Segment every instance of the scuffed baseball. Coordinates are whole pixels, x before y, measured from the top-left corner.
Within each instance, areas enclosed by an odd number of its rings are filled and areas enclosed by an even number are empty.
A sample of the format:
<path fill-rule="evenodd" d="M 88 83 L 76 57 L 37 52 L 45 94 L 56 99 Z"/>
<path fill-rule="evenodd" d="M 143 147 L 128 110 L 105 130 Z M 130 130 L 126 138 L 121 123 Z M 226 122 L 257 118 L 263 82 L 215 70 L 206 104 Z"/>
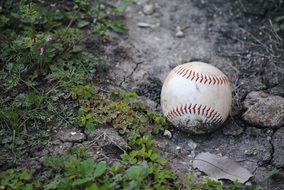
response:
<path fill-rule="evenodd" d="M 227 76 L 217 68 L 206 63 L 200 62 L 191 62 L 189 63 L 183 64 L 176 67 L 169 73 L 163 84 L 161 95 L 161 105 L 163 113 L 174 125 L 182 129 L 191 133 L 199 134 L 211 132 L 215 129 L 221 126 L 228 116 L 232 105 L 232 94 L 230 82 Z"/>

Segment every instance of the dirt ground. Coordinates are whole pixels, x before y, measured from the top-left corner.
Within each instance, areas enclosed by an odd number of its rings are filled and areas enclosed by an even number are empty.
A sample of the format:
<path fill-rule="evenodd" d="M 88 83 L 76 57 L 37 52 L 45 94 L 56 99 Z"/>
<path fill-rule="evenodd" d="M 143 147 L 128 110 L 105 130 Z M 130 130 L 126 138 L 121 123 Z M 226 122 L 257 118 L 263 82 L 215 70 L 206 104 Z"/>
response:
<path fill-rule="evenodd" d="M 254 125 L 244 119 L 243 115 L 246 111 L 244 103 L 250 93 L 254 91 L 263 91 L 272 96 L 282 100 L 283 106 L 284 88 L 284 34 L 274 32 L 272 24 L 274 17 L 284 13 L 284 2 L 279 0 L 159 0 L 134 0 L 127 9 L 124 21 L 129 31 L 125 34 L 111 33 L 110 41 L 103 41 L 99 39 L 87 39 L 86 48 L 102 58 L 110 67 L 109 75 L 106 80 L 101 81 L 101 90 L 109 85 L 128 90 L 134 90 L 146 104 L 154 110 L 161 112 L 160 103 L 160 93 L 164 79 L 175 66 L 192 61 L 201 61 L 209 63 L 221 69 L 231 79 L 234 98 L 233 109 L 231 115 L 221 128 L 210 134 L 198 135 L 191 135 L 183 132 L 172 126 L 169 130 L 173 138 L 161 134 L 156 137 L 155 142 L 160 152 L 170 158 L 170 165 L 180 177 L 193 173 L 200 175 L 204 174 L 192 168 L 192 161 L 195 155 L 201 152 L 208 152 L 222 156 L 226 156 L 235 161 L 253 173 L 254 177 L 249 183 L 255 183 L 267 189 L 281 189 L 284 185 L 284 126 L 271 127 L 263 125 Z M 34 170 L 40 170 L 40 159 L 50 152 L 62 153 L 71 147 L 93 147 L 94 157 L 116 161 L 119 154 L 128 149 L 126 141 L 112 127 L 104 129 L 99 129 L 92 133 L 87 133 L 78 129 L 63 129 L 54 135 L 55 140 L 48 150 L 39 150 L 39 153 L 32 153 L 28 161 Z M 269 176 L 276 168 L 278 172 L 273 178 Z M 0 167 L 11 167 L 0 161 Z M 108 152 L 108 159 L 104 156 Z M 116 142 L 121 142 L 118 147 Z M 113 0 L 111 4 L 118 2 Z M 282 113 L 280 120 L 284 118 Z M 97 142 L 101 143 L 94 147 Z M 93 81 L 97 85 L 98 81 Z"/>
<path fill-rule="evenodd" d="M 245 111 L 242 105 L 248 93 L 254 91 L 264 91 L 271 95 L 284 96 L 284 65 L 283 61 L 284 55 L 284 48 L 281 34 L 277 34 L 273 31 L 271 18 L 284 12 L 284 6 L 282 1 L 271 0 L 265 1 L 250 1 L 238 0 L 234 1 L 214 0 L 153 0 L 149 1 L 143 0 L 135 0 L 127 10 L 125 22 L 129 30 L 128 34 L 121 37 L 113 34 L 114 42 L 94 50 L 100 52 L 111 67 L 111 83 L 122 88 L 135 91 L 144 99 L 145 103 L 154 109 L 160 111 L 160 93 L 163 81 L 172 68 L 180 64 L 192 61 L 201 61 L 209 63 L 219 68 L 228 75 L 232 82 L 234 98 L 234 104 L 231 116 L 221 129 L 207 135 L 192 135 L 186 134 L 174 128 L 169 129 L 174 137 L 170 139 L 163 136 L 157 137 L 157 145 L 163 153 L 171 158 L 171 165 L 181 177 L 193 170 L 191 162 L 194 155 L 200 152 L 208 152 L 228 157 L 234 160 L 254 174 L 254 182 L 268 189 L 276 189 L 284 184 L 283 175 L 274 180 L 266 176 L 277 167 L 282 175 L 284 166 L 278 163 L 283 163 L 284 157 L 275 154 L 275 150 L 280 149 L 283 153 L 283 147 L 280 141 L 275 140 L 278 129 L 268 127 L 254 126 L 243 120 L 242 116 Z M 154 10 L 143 10 L 146 4 L 150 4 Z"/>

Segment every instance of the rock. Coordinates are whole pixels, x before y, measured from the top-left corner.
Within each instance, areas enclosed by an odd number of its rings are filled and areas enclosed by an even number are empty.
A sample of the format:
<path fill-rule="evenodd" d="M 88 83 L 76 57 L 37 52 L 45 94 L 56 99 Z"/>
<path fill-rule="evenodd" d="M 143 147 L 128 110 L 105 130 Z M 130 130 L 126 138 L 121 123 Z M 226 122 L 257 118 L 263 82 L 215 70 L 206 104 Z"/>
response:
<path fill-rule="evenodd" d="M 184 34 L 180 27 L 178 26 L 176 30 L 176 32 L 175 36 L 179 38 L 180 38 L 184 37 Z"/>
<path fill-rule="evenodd" d="M 115 147 L 121 150 L 121 151 L 125 151 L 130 149 L 129 145 L 127 144 L 126 140 L 119 135 L 118 131 L 111 127 L 102 127 L 97 129 L 93 131 L 85 131 L 85 132 L 87 135 L 89 141 L 93 141 L 97 143 L 97 144 L 105 149 L 111 149 L 111 147 Z"/>
<path fill-rule="evenodd" d="M 284 94 L 284 88 L 280 86 L 276 86 L 276 87 L 271 88 L 267 90 L 267 93 L 278 96 L 282 96 L 283 98 Z"/>
<path fill-rule="evenodd" d="M 179 31 L 176 33 L 176 37 L 182 38 L 183 36 L 184 38 L 184 33 L 181 31 Z"/>
<path fill-rule="evenodd" d="M 54 154 L 62 155 L 72 147 L 72 143 L 70 142 L 67 142 L 60 144 L 57 146 L 53 147 L 51 152 Z"/>
<path fill-rule="evenodd" d="M 152 100 L 148 98 L 150 97 L 142 96 L 141 96 L 139 97 L 144 104 L 152 110 L 157 110 L 157 108 L 156 108 L 158 104 L 156 104 L 158 103 Z"/>
<path fill-rule="evenodd" d="M 79 129 L 73 128 L 63 128 L 65 129 L 61 129 L 56 135 L 57 138 L 63 142 L 82 142 L 86 139 L 85 134 L 80 132 Z"/>
<path fill-rule="evenodd" d="M 152 25 L 144 22 L 140 22 L 136 25 L 140 28 L 152 28 Z"/>
<path fill-rule="evenodd" d="M 192 152 L 193 151 L 196 149 L 197 145 L 193 140 L 189 139 L 189 142 L 187 144 Z"/>
<path fill-rule="evenodd" d="M 38 171 L 42 169 L 42 165 L 41 164 L 38 160 L 33 160 L 34 159 L 30 160 L 27 160 L 27 166 L 26 166 L 32 174 L 34 174 Z"/>
<path fill-rule="evenodd" d="M 243 105 L 247 110 L 243 115 L 244 120 L 251 124 L 259 126 L 267 127 L 278 128 L 284 125 L 284 98 L 283 98 L 279 96 L 273 96 L 261 91 L 255 91 L 248 94 L 244 102 L 243 101 Z"/>
<path fill-rule="evenodd" d="M 165 130 L 163 135 L 169 138 L 170 140 L 172 137 L 172 135 L 170 131 L 169 130 Z"/>
<path fill-rule="evenodd" d="M 283 127 L 279 129 L 275 132 L 275 133 L 272 138 L 272 143 L 274 147 L 274 150 L 272 162 L 275 166 L 280 167 L 284 167 L 284 156 L 283 158 L 284 152 L 284 129 Z"/>
<path fill-rule="evenodd" d="M 143 8 L 142 12 L 146 15 L 150 15 L 154 13 L 155 12 L 155 8 L 153 4 L 147 4 L 143 6 Z"/>

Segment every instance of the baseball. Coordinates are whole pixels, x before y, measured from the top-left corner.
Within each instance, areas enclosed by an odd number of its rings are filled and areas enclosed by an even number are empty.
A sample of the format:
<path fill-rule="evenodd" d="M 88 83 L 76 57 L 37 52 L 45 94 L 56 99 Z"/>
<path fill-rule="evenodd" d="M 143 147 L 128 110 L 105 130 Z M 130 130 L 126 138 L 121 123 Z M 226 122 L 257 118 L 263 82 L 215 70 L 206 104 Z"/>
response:
<path fill-rule="evenodd" d="M 176 67 L 171 71 L 164 81 L 161 94 L 161 103 L 163 114 L 176 126 L 191 133 L 200 134 L 210 132 L 219 127 L 227 118 L 231 109 L 232 101 L 232 93 L 229 79 L 224 73 L 214 66 L 201 62 L 191 62 L 189 63 L 183 64 Z"/>

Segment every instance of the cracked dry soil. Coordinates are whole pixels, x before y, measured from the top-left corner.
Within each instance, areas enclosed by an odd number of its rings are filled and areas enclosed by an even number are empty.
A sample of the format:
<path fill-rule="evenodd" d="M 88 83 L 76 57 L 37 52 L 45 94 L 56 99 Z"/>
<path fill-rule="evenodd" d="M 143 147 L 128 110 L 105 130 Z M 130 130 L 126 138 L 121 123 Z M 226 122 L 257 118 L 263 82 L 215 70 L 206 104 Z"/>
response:
<path fill-rule="evenodd" d="M 186 134 L 174 128 L 170 129 L 174 138 L 169 139 L 163 136 L 157 137 L 156 144 L 163 153 L 171 158 L 171 167 L 175 169 L 180 177 L 193 171 L 191 161 L 197 153 L 206 151 L 231 158 L 254 174 L 253 182 L 267 189 L 278 189 L 284 186 L 283 163 L 284 158 L 283 135 L 283 126 L 276 128 L 253 125 L 241 118 L 245 110 L 242 104 L 248 93 L 254 91 L 264 91 L 269 94 L 284 97 L 284 81 L 283 77 L 284 69 L 283 57 L 284 57 L 283 42 L 281 38 L 281 34 L 277 34 L 273 31 L 271 18 L 284 11 L 283 2 L 274 0 L 264 1 L 253 1 L 243 0 L 235 1 L 213 0 L 178 0 L 172 1 L 166 0 L 135 0 L 126 11 L 126 23 L 129 31 L 124 37 L 112 35 L 116 42 L 107 45 L 102 50 L 105 59 L 111 67 L 110 75 L 114 84 L 128 90 L 134 90 L 144 99 L 145 103 L 154 109 L 160 111 L 160 92 L 163 81 L 172 68 L 180 64 L 192 61 L 201 61 L 209 63 L 219 68 L 230 77 L 233 86 L 234 102 L 232 114 L 221 129 L 206 135 L 192 135 Z M 279 168 L 279 176 L 275 180 L 268 177 L 269 172 L 276 168 Z M 143 12 L 143 7 L 151 3 L 155 10 L 150 14 Z M 182 30 L 185 36 L 178 36 L 176 32 L 177 28 Z M 281 116 L 283 120 L 283 111 Z"/>

